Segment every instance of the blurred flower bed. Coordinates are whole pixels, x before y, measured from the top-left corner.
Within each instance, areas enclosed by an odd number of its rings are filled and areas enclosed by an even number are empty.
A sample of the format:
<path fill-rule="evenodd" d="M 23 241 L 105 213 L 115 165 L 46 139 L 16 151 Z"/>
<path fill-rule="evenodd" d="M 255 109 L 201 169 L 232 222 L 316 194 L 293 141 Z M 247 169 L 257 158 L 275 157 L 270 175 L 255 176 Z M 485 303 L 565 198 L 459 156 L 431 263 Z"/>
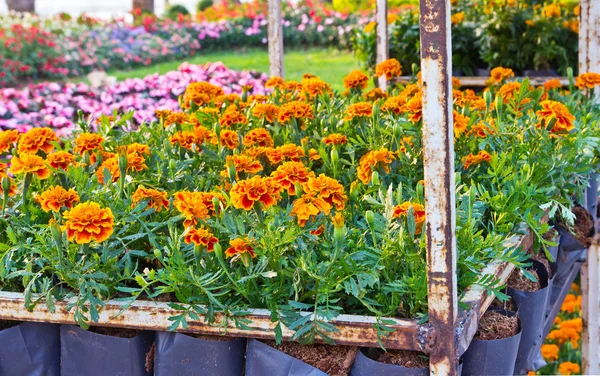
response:
<path fill-rule="evenodd" d="M 222 88 L 226 94 L 242 92 L 242 86 L 247 85 L 252 87 L 251 94 L 265 94 L 264 84 L 267 78 L 265 74 L 245 71 L 238 72 L 228 69 L 221 63 L 211 63 L 199 66 L 184 63 L 177 70 L 161 75 L 157 74 L 149 75 L 142 79 L 128 79 L 99 90 L 92 89 L 89 85 L 82 83 L 62 83 L 48 82 L 33 84 L 21 89 L 8 88 L 0 89 L 0 130 L 16 129 L 22 132 L 38 126 L 50 126 L 62 135 L 70 133 L 77 117 L 77 111 L 81 111 L 84 116 L 91 116 L 92 121 L 104 115 L 110 115 L 116 112 L 136 111 L 131 124 L 139 124 L 143 121 L 155 120 L 154 111 L 158 109 L 167 109 L 174 110 L 179 108 L 178 98 L 191 82 L 205 81 Z"/>

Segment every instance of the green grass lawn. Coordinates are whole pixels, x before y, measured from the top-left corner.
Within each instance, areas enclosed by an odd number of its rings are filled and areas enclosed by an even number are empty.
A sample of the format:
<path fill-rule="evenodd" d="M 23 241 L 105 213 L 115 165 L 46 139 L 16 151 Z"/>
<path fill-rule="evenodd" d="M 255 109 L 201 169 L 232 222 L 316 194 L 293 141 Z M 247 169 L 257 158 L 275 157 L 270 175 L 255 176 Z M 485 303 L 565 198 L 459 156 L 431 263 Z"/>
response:
<path fill-rule="evenodd" d="M 357 61 L 351 52 L 328 49 L 308 49 L 306 50 L 295 50 L 287 51 L 284 57 L 285 78 L 289 80 L 301 81 L 303 73 L 310 73 L 316 75 L 325 81 L 331 84 L 333 89 L 343 91 L 343 79 L 351 70 L 360 69 Z M 250 49 L 245 51 L 241 51 L 201 53 L 188 59 L 158 64 L 126 71 L 111 71 L 107 72 L 109 76 L 115 76 L 119 80 L 130 78 L 142 77 L 157 72 L 161 74 L 174 70 L 182 63 L 186 61 L 192 64 L 202 64 L 208 62 L 222 62 L 231 69 L 238 70 L 254 70 L 269 73 L 269 63 L 267 51 L 262 49 Z"/>

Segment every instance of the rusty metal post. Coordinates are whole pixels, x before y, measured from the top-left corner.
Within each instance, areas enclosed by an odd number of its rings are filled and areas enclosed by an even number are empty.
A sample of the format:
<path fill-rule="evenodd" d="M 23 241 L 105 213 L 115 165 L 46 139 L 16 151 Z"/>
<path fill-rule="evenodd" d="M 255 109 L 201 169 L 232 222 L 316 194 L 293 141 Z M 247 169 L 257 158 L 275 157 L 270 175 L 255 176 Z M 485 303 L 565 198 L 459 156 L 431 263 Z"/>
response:
<path fill-rule="evenodd" d="M 579 74 L 590 72 L 600 73 L 600 2 L 597 0 L 580 0 L 580 19 L 579 42 Z M 600 104 L 600 90 L 595 90 L 596 100 Z"/>
<path fill-rule="evenodd" d="M 426 224 L 428 283 L 428 307 L 429 322 L 433 331 L 430 351 L 430 375 L 456 375 L 458 363 L 458 348 L 454 330 L 457 317 L 457 288 L 456 265 L 454 154 L 453 119 L 452 113 L 450 0 L 420 0 L 421 65 L 423 106 L 423 133 Z"/>
<path fill-rule="evenodd" d="M 281 0 L 268 0 L 268 47 L 270 67 L 270 75 L 282 77 L 284 76 L 283 45 L 283 27 L 282 23 Z"/>
<path fill-rule="evenodd" d="M 376 7 L 376 63 L 378 64 L 388 59 L 389 58 L 388 39 L 388 30 L 387 15 L 388 11 L 387 4 L 387 0 L 377 0 Z M 383 90 L 387 90 L 387 78 L 383 76 L 378 78 L 379 87 Z"/>

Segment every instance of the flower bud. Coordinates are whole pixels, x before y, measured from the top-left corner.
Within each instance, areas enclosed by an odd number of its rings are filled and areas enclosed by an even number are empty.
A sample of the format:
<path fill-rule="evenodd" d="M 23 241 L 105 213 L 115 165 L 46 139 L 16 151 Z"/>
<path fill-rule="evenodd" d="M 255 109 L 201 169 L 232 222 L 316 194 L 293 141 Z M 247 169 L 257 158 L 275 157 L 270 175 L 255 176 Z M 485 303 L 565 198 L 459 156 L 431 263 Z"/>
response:
<path fill-rule="evenodd" d="M 352 182 L 350 186 L 350 197 L 351 201 L 355 202 L 358 196 L 360 184 L 358 180 L 356 180 Z"/>
<path fill-rule="evenodd" d="M 303 188 L 301 183 L 297 182 L 295 183 L 294 184 L 294 192 L 297 197 L 298 197 L 302 196 L 303 192 Z"/>
<path fill-rule="evenodd" d="M 217 196 L 213 196 L 212 200 L 213 208 L 214 206 L 215 216 L 217 217 L 219 216 L 220 202 L 220 201 Z"/>
<path fill-rule="evenodd" d="M 52 236 L 60 252 L 62 251 L 62 231 L 60 225 L 54 219 L 50 219 L 49 224 Z"/>
<path fill-rule="evenodd" d="M 333 147 L 330 154 L 331 160 L 333 165 L 337 165 L 339 161 L 339 156 L 337 151 L 335 147 Z"/>
<path fill-rule="evenodd" d="M 372 174 L 372 180 L 371 185 L 374 186 L 379 186 L 381 183 L 379 177 L 379 173 L 376 171 L 375 170 Z"/>
<path fill-rule="evenodd" d="M 1 182 L 1 186 L 4 193 L 4 195 L 8 195 L 10 191 L 11 185 L 11 181 L 9 177 L 7 176 L 3 176 Z"/>
<path fill-rule="evenodd" d="M 486 108 L 487 110 L 491 109 L 492 99 L 492 93 L 489 91 L 485 91 L 483 95 L 484 97 Z"/>
<path fill-rule="evenodd" d="M 155 257 L 160 260 L 162 257 L 162 253 L 160 249 L 156 248 L 155 248 L 153 252 Z"/>
<path fill-rule="evenodd" d="M 367 212 L 366 210 L 365 216 L 367 223 L 370 226 L 368 227 L 374 228 L 375 226 L 375 216 L 373 211 L 369 210 Z"/>
<path fill-rule="evenodd" d="M 335 216 L 332 219 L 333 224 L 334 228 L 334 240 L 337 247 L 341 247 L 344 241 L 345 233 L 344 217 L 343 216 L 340 212 L 337 212 Z"/>
<path fill-rule="evenodd" d="M 250 265 L 251 256 L 248 252 L 244 252 L 239 255 L 242 262 L 245 267 L 248 268 Z"/>

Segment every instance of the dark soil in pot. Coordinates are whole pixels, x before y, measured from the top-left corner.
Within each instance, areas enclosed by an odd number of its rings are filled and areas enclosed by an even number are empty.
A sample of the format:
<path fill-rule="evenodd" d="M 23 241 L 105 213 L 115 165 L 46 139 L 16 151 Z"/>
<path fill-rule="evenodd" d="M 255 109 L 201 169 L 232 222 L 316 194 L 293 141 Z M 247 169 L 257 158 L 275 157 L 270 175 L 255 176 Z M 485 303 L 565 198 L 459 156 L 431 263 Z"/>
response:
<path fill-rule="evenodd" d="M 350 374 L 350 376 L 424 376 L 429 375 L 429 359 L 425 354 L 411 351 L 391 350 L 384 351 L 380 349 L 370 348 L 364 348 L 359 351 Z"/>
<path fill-rule="evenodd" d="M 515 302 L 514 301 L 510 296 L 507 301 L 501 301 L 497 298 L 495 298 L 492 302 L 490 306 L 492 307 L 501 309 L 512 312 L 516 312 L 517 311 L 517 307 Z"/>
<path fill-rule="evenodd" d="M 519 331 L 518 324 L 518 316 L 508 316 L 496 311 L 488 310 L 482 317 L 479 323 L 478 331 L 477 331 L 473 339 L 480 340 L 485 340 L 485 341 L 502 339 L 511 337 L 516 335 Z"/>
<path fill-rule="evenodd" d="M 512 289 L 521 291 L 532 292 L 540 290 L 541 286 L 538 281 L 540 280 L 538 274 L 535 270 L 530 270 L 529 273 L 534 277 L 536 281 L 533 281 L 526 277 L 524 273 L 517 269 L 513 271 L 509 278 L 507 282 L 507 286 Z"/>
<path fill-rule="evenodd" d="M 594 220 L 591 214 L 586 209 L 579 205 L 575 205 L 572 209 L 572 211 L 575 216 L 574 226 L 570 230 L 569 226 L 559 219 L 557 225 L 562 231 L 562 237 L 564 238 L 566 234 L 565 233 L 569 234 L 574 237 L 577 242 L 581 244 L 582 248 L 588 248 L 591 244 L 594 233 Z M 562 239 L 561 244 L 562 245 L 566 239 Z"/>

